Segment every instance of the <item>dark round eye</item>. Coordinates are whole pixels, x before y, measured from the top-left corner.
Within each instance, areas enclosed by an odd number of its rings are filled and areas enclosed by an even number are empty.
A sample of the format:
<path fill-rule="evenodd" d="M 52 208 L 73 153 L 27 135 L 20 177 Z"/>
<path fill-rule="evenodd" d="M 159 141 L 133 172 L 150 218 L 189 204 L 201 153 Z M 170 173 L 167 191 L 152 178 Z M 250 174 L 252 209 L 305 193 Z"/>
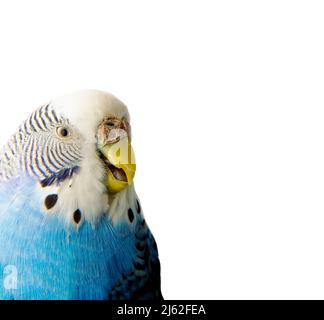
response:
<path fill-rule="evenodd" d="M 57 133 L 59 137 L 64 138 L 69 137 L 71 135 L 70 130 L 66 127 L 60 127 L 58 128 L 57 129 Z"/>

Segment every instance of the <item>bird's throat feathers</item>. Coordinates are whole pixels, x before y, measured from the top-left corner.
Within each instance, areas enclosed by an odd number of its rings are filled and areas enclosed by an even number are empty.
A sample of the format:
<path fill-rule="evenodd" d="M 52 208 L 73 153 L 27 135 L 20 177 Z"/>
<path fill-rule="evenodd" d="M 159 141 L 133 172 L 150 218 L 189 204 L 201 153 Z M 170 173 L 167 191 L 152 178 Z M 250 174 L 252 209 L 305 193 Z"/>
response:
<path fill-rule="evenodd" d="M 114 195 L 108 193 L 106 183 L 105 183 L 107 174 L 106 169 L 99 159 L 89 157 L 83 161 L 82 165 L 79 171 L 70 178 L 57 185 L 50 186 L 45 188 L 37 184 L 36 190 L 41 200 L 39 204 L 44 212 L 51 215 L 59 215 L 68 223 L 79 225 L 85 220 L 95 224 L 103 216 L 107 216 L 117 223 L 127 219 L 127 212 L 128 208 L 135 208 L 137 199 L 134 184 Z M 46 208 L 45 199 L 52 194 L 57 194 L 57 203 L 51 208 Z M 75 217 L 75 212 L 79 212 L 80 217 Z"/>
<path fill-rule="evenodd" d="M 28 214 L 28 212 L 24 212 L 23 208 L 29 206 L 44 216 L 52 217 L 56 217 L 63 220 L 67 226 L 81 227 L 84 221 L 89 222 L 95 226 L 103 217 L 107 217 L 117 224 L 128 221 L 128 211 L 130 207 L 135 212 L 138 202 L 136 194 L 134 184 L 114 195 L 108 193 L 105 183 L 105 168 L 98 162 L 94 160 L 90 161 L 89 160 L 82 165 L 78 172 L 74 174 L 69 178 L 59 183 L 53 183 L 52 185 L 43 187 L 40 182 L 30 177 L 24 176 L 19 177 L 6 182 L 2 182 L 0 186 L 0 197 L 3 198 L 1 211 L 6 211 L 11 205 L 22 209 L 22 214 Z"/>

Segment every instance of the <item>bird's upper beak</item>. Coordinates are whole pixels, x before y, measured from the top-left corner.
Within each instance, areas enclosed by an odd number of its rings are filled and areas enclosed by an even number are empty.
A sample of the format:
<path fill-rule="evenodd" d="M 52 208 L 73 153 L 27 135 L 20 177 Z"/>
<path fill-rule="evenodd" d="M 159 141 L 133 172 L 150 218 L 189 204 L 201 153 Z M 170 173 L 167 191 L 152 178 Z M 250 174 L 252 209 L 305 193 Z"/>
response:
<path fill-rule="evenodd" d="M 128 136 L 124 130 L 117 130 L 117 132 L 109 132 L 110 139 L 105 139 L 105 143 L 98 143 L 98 148 L 101 154 L 103 159 L 107 166 L 107 180 L 106 182 L 109 192 L 114 193 L 119 192 L 127 187 L 132 184 L 135 174 L 136 168 L 135 155 Z"/>

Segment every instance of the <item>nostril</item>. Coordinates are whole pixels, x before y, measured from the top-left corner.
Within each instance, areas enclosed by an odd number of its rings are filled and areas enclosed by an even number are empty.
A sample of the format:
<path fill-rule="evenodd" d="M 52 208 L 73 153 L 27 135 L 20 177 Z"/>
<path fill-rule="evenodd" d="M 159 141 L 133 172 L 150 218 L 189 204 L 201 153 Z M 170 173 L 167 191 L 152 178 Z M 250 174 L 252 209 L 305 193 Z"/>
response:
<path fill-rule="evenodd" d="M 108 121 L 106 124 L 108 127 L 109 128 L 111 129 L 115 127 L 115 123 L 111 121 Z"/>

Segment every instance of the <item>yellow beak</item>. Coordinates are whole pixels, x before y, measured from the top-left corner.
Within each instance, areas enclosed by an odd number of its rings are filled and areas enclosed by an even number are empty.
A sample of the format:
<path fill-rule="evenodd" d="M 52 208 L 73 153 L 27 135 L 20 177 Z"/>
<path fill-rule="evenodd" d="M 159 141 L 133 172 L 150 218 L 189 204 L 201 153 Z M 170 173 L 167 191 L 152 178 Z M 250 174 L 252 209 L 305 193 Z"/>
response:
<path fill-rule="evenodd" d="M 101 148 L 101 152 L 111 165 L 108 166 L 107 182 L 106 182 L 108 190 L 112 193 L 117 193 L 124 189 L 133 183 L 134 175 L 135 177 L 136 166 L 135 157 L 133 149 L 127 137 L 126 137 L 113 144 L 107 144 Z"/>

